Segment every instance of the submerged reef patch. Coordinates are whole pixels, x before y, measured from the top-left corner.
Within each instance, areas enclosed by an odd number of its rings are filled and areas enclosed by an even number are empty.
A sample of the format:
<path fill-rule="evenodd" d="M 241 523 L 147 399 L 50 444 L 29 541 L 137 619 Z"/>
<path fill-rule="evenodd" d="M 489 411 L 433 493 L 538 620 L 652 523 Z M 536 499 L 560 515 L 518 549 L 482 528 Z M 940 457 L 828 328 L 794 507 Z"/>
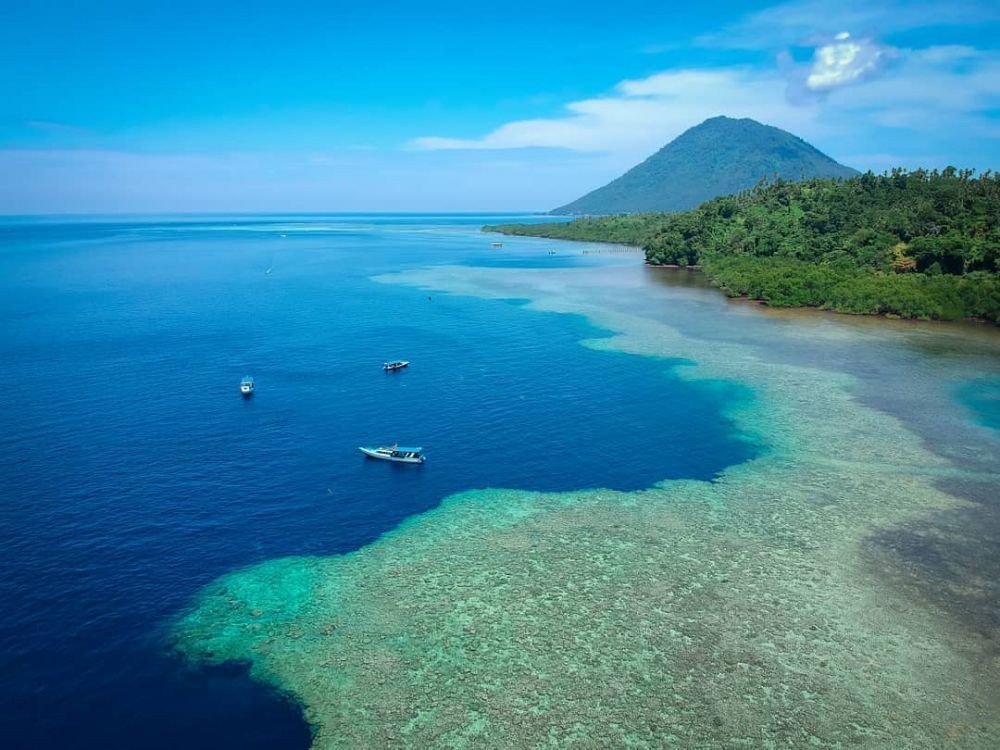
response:
<path fill-rule="evenodd" d="M 1000 670 L 988 640 L 963 629 L 949 613 L 878 574 L 865 551 L 872 534 L 929 514 L 959 510 L 964 502 L 940 489 L 962 471 L 931 451 L 899 420 L 856 401 L 847 375 L 772 361 L 760 348 L 689 338 L 665 322 L 602 307 L 582 286 L 535 271 L 441 268 L 383 278 L 424 288 L 483 296 L 530 298 L 537 309 L 584 314 L 617 335 L 584 343 L 639 355 L 687 359 L 683 377 L 737 381 L 752 386 L 756 397 L 733 404 L 731 417 L 767 451 L 711 481 L 669 481 L 639 492 L 584 491 L 552 495 L 496 489 L 461 493 L 356 552 L 337 557 L 282 559 L 239 571 L 213 583 L 176 627 L 177 644 L 193 661 L 249 660 L 254 675 L 296 696 L 314 730 L 314 747 L 780 747 L 991 748 L 1000 746 Z"/>

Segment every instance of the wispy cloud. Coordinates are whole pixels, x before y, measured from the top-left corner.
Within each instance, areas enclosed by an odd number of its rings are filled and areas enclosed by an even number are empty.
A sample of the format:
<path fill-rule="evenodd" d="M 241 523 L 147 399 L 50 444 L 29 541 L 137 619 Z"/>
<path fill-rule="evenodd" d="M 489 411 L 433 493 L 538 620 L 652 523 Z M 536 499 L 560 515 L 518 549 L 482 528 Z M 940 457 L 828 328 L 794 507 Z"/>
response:
<path fill-rule="evenodd" d="M 749 117 L 790 130 L 858 169 L 944 165 L 1000 168 L 1000 52 L 987 24 L 1000 21 L 1000 4 L 994 0 L 837 0 L 793 0 L 738 18 L 715 33 L 697 39 L 694 45 L 651 45 L 642 49 L 644 73 L 659 60 L 687 60 L 677 68 L 632 78 L 571 101 L 529 90 L 497 111 L 552 112 L 553 103 L 564 105 L 552 116 L 509 118 L 479 130 L 432 132 L 408 142 L 407 150 L 371 150 L 364 145 L 323 150 L 336 123 L 303 120 L 306 139 L 297 137 L 299 119 L 267 122 L 267 150 L 308 140 L 315 152 L 255 151 L 225 152 L 236 128 L 231 120 L 188 122 L 175 133 L 168 122 L 160 129 L 125 138 L 57 122 L 20 116 L 12 124 L 27 147 L 0 151 L 0 213 L 40 210 L 410 210 L 547 207 L 570 201 L 583 189 L 604 183 L 682 132 L 711 116 Z M 741 60 L 740 65 L 717 66 L 720 60 Z"/>
<path fill-rule="evenodd" d="M 791 102 L 801 104 L 844 87 L 871 81 L 881 76 L 902 51 L 879 40 L 893 33 L 949 27 L 976 27 L 1000 21 L 1000 3 L 980 0 L 888 0 L 881 2 L 866 0 L 840 0 L 835 4 L 822 0 L 792 0 L 750 14 L 717 32 L 695 39 L 699 45 L 735 49 L 749 49 L 775 52 L 781 69 L 788 79 L 788 95 Z M 972 56 L 976 51 L 964 46 L 935 46 L 940 58 L 934 62 L 946 64 L 956 56 Z M 794 46 L 812 48 L 812 59 L 807 63 L 796 63 L 791 50 Z"/>
<path fill-rule="evenodd" d="M 812 59 L 806 64 L 795 63 L 790 52 L 784 49 L 778 56 L 779 67 L 788 79 L 788 96 L 791 103 L 803 103 L 814 97 L 823 96 L 837 89 L 871 80 L 880 74 L 890 62 L 899 56 L 899 50 L 883 44 L 871 37 L 854 37 L 848 32 L 841 32 L 831 37 L 819 40 L 813 51 Z"/>
<path fill-rule="evenodd" d="M 429 136 L 414 139 L 409 146 L 423 150 L 557 148 L 588 152 L 611 151 L 641 152 L 662 144 L 701 120 L 720 114 L 783 122 L 787 126 L 800 128 L 812 119 L 809 112 L 791 105 L 784 99 L 784 79 L 775 71 L 761 73 L 748 68 L 690 69 L 662 72 L 645 78 L 621 81 L 608 95 L 567 103 L 565 115 L 553 118 L 520 120 L 505 124 L 482 136 L 469 138 Z"/>
<path fill-rule="evenodd" d="M 901 50 L 891 73 L 859 86 L 831 93 L 826 102 L 827 109 L 836 111 L 844 118 L 859 118 L 866 127 L 880 126 L 911 131 L 915 133 L 962 133 L 967 138 L 1000 138 L 1000 123 L 990 114 L 1000 107 L 1000 53 L 974 50 L 957 46 L 943 46 L 917 50 Z"/>
<path fill-rule="evenodd" d="M 822 45 L 811 62 L 792 74 L 809 97 L 786 98 L 786 71 L 737 68 L 666 71 L 645 78 L 621 81 L 609 95 L 567 103 L 565 114 L 560 117 L 512 121 L 480 136 L 463 138 L 432 136 L 413 139 L 409 146 L 425 150 L 453 150 L 555 148 L 586 152 L 614 152 L 635 155 L 655 148 L 701 120 L 720 114 L 758 119 L 815 139 L 829 133 L 859 133 L 878 126 L 928 132 L 948 121 L 980 136 L 994 132 L 998 126 L 986 115 L 1000 104 L 1000 54 L 958 46 L 933 47 L 921 50 L 895 50 L 871 41 L 844 37 L 830 41 L 835 50 L 824 52 Z M 896 63 L 884 77 L 874 76 L 890 58 Z M 860 49 L 846 52 L 838 48 L 849 42 Z"/>
<path fill-rule="evenodd" d="M 953 156 L 946 153 L 915 153 L 875 152 L 864 152 L 862 153 L 846 153 L 841 156 L 841 161 L 848 164 L 860 164 L 875 172 L 883 172 L 904 165 L 913 165 L 930 166 L 951 164 L 954 160 Z"/>
<path fill-rule="evenodd" d="M 462 150 L 548 148 L 635 155 L 647 153 L 705 118 L 720 114 L 757 119 L 786 129 L 823 144 L 875 138 L 878 133 L 890 141 L 889 131 L 911 131 L 914 148 L 928 154 L 931 140 L 940 140 L 945 122 L 976 138 L 992 138 L 1000 126 L 994 114 L 1000 106 L 1000 51 L 963 45 L 933 45 L 917 49 L 892 46 L 882 41 L 885 33 L 921 28 L 939 29 L 950 24 L 981 24 L 1000 19 L 1000 4 L 992 2 L 924 0 L 879 2 L 844 0 L 834 5 L 816 0 L 795 0 L 749 15 L 711 37 L 702 38 L 699 42 L 769 51 L 777 56 L 777 66 L 686 67 L 622 81 L 606 94 L 567 103 L 561 116 L 510 121 L 488 132 L 460 137 L 438 134 L 413 139 L 408 146 L 425 150 Z M 923 33 L 923 38 L 942 37 L 942 33 Z"/>
<path fill-rule="evenodd" d="M 857 83 L 875 75 L 885 64 L 888 60 L 896 56 L 897 52 L 894 48 L 883 45 L 870 38 L 852 38 L 848 31 L 836 34 L 833 40 L 816 48 L 810 70 L 805 80 L 805 86 L 814 91 L 827 91 L 843 86 Z"/>
<path fill-rule="evenodd" d="M 23 125 L 33 130 L 43 132 L 47 134 L 64 135 L 93 135 L 96 131 L 74 125 L 46 120 L 26 120 Z"/>
<path fill-rule="evenodd" d="M 981 24 L 1000 20 L 1000 5 L 993 0 L 886 0 L 880 3 L 869 0 L 843 0 L 833 3 L 822 0 L 792 0 L 748 15 L 723 29 L 697 38 L 696 43 L 701 45 L 739 49 L 778 49 L 789 45 L 814 44 L 818 34 L 833 34 L 846 30 L 856 34 L 877 33 L 883 35 L 895 32 L 924 28 Z"/>
<path fill-rule="evenodd" d="M 575 198 L 581 184 L 598 183 L 617 167 L 598 154 L 546 159 L 544 155 L 443 152 L 313 151 L 157 153 L 94 149 L 0 149 L 0 214 L 83 212 L 227 211 L 352 211 L 371 210 L 416 211 L 541 210 Z"/>

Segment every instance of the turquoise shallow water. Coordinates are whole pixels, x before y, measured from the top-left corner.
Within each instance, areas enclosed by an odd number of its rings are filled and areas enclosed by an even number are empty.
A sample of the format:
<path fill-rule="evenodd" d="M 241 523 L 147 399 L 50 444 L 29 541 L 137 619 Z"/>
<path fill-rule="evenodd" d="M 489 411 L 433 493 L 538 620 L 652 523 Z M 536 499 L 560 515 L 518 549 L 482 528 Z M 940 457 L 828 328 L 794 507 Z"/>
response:
<path fill-rule="evenodd" d="M 665 481 L 642 491 L 574 490 L 550 493 L 498 489 L 460 493 L 354 553 L 270 560 L 223 577 L 206 587 L 176 627 L 178 646 L 196 663 L 251 662 L 254 676 L 297 697 L 314 729 L 314 747 L 648 747 L 995 748 L 1000 742 L 1000 682 L 995 669 L 1000 632 L 1000 561 L 994 552 L 1000 535 L 1000 440 L 955 400 L 957 387 L 990 379 L 1000 368 L 1000 340 L 992 327 L 915 324 L 808 313 L 774 312 L 727 302 L 688 273 L 623 265 L 598 269 L 494 268 L 448 265 L 382 275 L 382 283 L 438 294 L 443 291 L 493 301 L 528 298 L 531 311 L 579 314 L 616 334 L 582 342 L 596 351 L 685 361 L 675 372 L 690 383 L 749 383 L 754 398 L 729 401 L 728 415 L 763 447 L 752 460 L 730 466 L 715 478 Z"/>
<path fill-rule="evenodd" d="M 957 390 L 957 397 L 969 410 L 978 422 L 994 430 L 1000 431 L 1000 379 L 983 379 L 962 384 Z"/>
<path fill-rule="evenodd" d="M 170 653 L 166 629 L 206 583 L 236 568 L 287 555 L 324 555 L 355 550 L 457 491 L 493 486 L 553 492 L 586 488 L 640 489 L 666 478 L 709 479 L 760 451 L 733 426 L 728 411 L 754 397 L 747 387 L 677 377 L 690 364 L 672 357 L 646 358 L 580 346 L 580 341 L 608 336 L 582 317 L 527 310 L 521 301 L 476 299 L 375 282 L 371 276 L 450 263 L 504 269 L 575 270 L 637 267 L 636 255 L 584 252 L 582 246 L 521 239 L 493 251 L 477 226 L 515 216 L 229 216 L 86 221 L 5 219 L 0 225 L 0 446 L 0 549 L 0 589 L 6 609 L 0 625 L 0 706 L 6 747 L 302 747 L 309 736 L 296 708 L 247 678 L 241 666 L 193 671 Z M 392 441 L 423 444 L 430 460 L 417 469 L 363 461 L 356 445 Z M 247 371 L 257 377 L 258 394 L 241 400 L 236 384 Z M 399 357 L 414 362 L 408 371 L 386 376 L 381 361 Z"/>

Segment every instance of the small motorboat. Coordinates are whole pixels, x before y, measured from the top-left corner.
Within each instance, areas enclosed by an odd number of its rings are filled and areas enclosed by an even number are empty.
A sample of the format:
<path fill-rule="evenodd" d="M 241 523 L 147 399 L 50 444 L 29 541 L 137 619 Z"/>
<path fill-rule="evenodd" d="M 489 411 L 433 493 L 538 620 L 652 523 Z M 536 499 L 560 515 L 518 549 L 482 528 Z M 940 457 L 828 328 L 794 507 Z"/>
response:
<path fill-rule="evenodd" d="M 244 376 L 240 383 L 240 390 L 244 397 L 248 397 L 254 394 L 255 388 L 254 378 L 250 376 Z"/>
<path fill-rule="evenodd" d="M 360 451 L 370 458 L 396 462 L 420 464 L 426 460 L 421 447 L 403 447 L 396 445 L 386 447 L 379 447 L 375 448 L 367 447 L 359 447 Z"/>
<path fill-rule="evenodd" d="M 399 360 L 401 361 L 385 362 L 383 365 L 383 371 L 390 372 L 400 370 L 405 368 L 409 366 L 409 361 Z"/>
<path fill-rule="evenodd" d="M 503 243 L 498 241 L 490 243 L 491 248 L 501 248 L 503 247 Z"/>

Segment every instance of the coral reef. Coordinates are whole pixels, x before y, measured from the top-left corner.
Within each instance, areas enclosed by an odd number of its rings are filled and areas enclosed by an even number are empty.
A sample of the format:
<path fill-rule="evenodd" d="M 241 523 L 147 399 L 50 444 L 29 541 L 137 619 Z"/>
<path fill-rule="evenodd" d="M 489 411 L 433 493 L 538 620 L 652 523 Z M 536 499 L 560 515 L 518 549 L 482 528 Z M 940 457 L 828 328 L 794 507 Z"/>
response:
<path fill-rule="evenodd" d="M 821 747 L 993 748 L 1000 745 L 1000 687 L 995 632 L 966 627 L 959 616 L 898 582 L 905 570 L 881 571 L 867 551 L 873 535 L 969 504 L 940 488 L 969 476 L 998 488 L 1000 476 L 959 466 L 933 451 L 903 421 L 856 398 L 853 375 L 796 364 L 764 347 L 689 335 L 662 319 L 604 303 L 590 293 L 599 269 L 557 274 L 524 270 L 434 268 L 380 279 L 445 292 L 530 300 L 538 309 L 584 314 L 615 335 L 584 345 L 692 362 L 680 368 L 685 377 L 737 381 L 751 387 L 755 397 L 732 404 L 731 416 L 744 434 L 765 447 L 760 457 L 726 470 L 713 482 L 669 481 L 633 494 L 593 489 L 555 495 L 495 489 L 461 493 L 356 552 L 337 557 L 281 559 L 236 572 L 212 584 L 176 625 L 177 644 L 194 661 L 248 660 L 254 676 L 279 686 L 301 703 L 318 748 L 355 747 Z M 776 346 L 794 347 L 802 332 L 794 321 L 772 322 Z M 650 461 L 669 462 L 669 446 L 650 446 Z"/>

